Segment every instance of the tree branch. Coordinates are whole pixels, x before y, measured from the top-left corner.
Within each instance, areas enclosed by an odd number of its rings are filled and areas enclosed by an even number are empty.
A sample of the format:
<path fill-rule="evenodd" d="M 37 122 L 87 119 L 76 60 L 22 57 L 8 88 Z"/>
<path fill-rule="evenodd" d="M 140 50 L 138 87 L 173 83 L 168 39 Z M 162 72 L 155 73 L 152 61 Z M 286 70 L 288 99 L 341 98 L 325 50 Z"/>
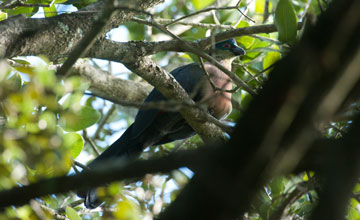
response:
<path fill-rule="evenodd" d="M 191 166 L 197 163 L 197 157 L 202 154 L 198 149 L 197 151 L 181 152 L 174 153 L 162 158 L 137 161 L 124 165 L 122 160 L 116 162 L 112 161 L 90 171 L 71 176 L 53 177 L 55 178 L 46 179 L 30 185 L 13 188 L 9 190 L 0 191 L 0 207 L 4 208 L 11 205 L 19 206 L 28 203 L 31 199 L 54 193 L 62 193 L 77 189 L 93 187 L 97 186 L 117 180 L 120 180 L 128 178 L 138 178 L 142 177 L 148 173 L 163 172 L 168 172 L 175 169 L 186 166 Z"/>
<path fill-rule="evenodd" d="M 77 12 L 55 16 L 50 18 L 34 19 L 27 19 L 21 16 L 15 16 L 0 22 L 0 50 L 0 58 L 10 58 L 16 56 L 38 55 L 42 54 L 48 57 L 50 60 L 57 61 L 69 55 L 70 52 L 92 27 L 93 21 L 98 11 L 102 10 L 104 6 L 104 0 L 96 3 L 92 4 Z M 132 18 L 136 13 L 128 10 L 119 10 L 110 20 L 105 27 L 105 32 L 110 30 L 128 20 Z M 143 10 L 158 4 L 163 0 L 139 0 L 131 4 L 136 4 L 138 9 Z"/>

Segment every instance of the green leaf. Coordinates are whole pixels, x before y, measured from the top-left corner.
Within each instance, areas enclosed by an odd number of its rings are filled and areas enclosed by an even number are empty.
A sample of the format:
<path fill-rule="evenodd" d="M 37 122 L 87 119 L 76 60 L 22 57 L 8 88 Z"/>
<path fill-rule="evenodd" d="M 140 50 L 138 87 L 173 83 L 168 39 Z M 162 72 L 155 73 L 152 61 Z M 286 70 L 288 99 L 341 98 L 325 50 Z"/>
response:
<path fill-rule="evenodd" d="M 359 205 L 359 201 L 358 203 L 355 199 L 351 199 L 350 202 L 351 205 L 348 210 L 348 220 L 356 220 L 360 219 L 360 213 L 358 209 L 357 208 Z"/>
<path fill-rule="evenodd" d="M 241 44 L 242 45 L 247 49 L 249 49 L 255 42 L 255 38 L 248 36 L 244 36 L 236 38 L 237 43 Z M 249 27 L 250 26 L 248 22 L 244 21 L 242 21 L 238 24 L 237 28 Z"/>
<path fill-rule="evenodd" d="M 81 107 L 80 104 L 81 100 L 83 97 L 84 96 L 83 93 L 81 93 L 75 92 L 77 93 L 70 94 L 65 100 L 62 105 L 63 108 L 66 109 L 79 109 Z M 70 91 L 73 89 L 66 88 L 69 89 Z"/>
<path fill-rule="evenodd" d="M 118 202 L 115 213 L 113 213 L 116 218 L 120 220 L 136 220 L 140 219 L 140 209 L 137 204 L 129 200 L 125 200 Z"/>
<path fill-rule="evenodd" d="M 64 130 L 70 132 L 82 130 L 96 123 L 100 118 L 100 113 L 94 109 L 90 107 L 86 106 L 81 106 L 79 110 L 75 111 L 67 111 L 63 113 L 60 114 L 60 123 Z"/>
<path fill-rule="evenodd" d="M 262 54 L 262 51 L 258 51 L 252 52 L 250 52 L 255 50 L 253 49 L 260 48 L 264 48 L 269 46 L 270 44 L 269 42 L 258 40 L 260 39 L 255 39 L 255 41 L 249 50 L 247 50 L 247 53 L 245 57 L 244 57 L 246 62 L 246 58 L 249 61 L 254 59 L 261 54 Z"/>
<path fill-rule="evenodd" d="M 354 193 L 359 193 L 360 191 L 360 184 L 358 183 L 357 183 L 353 190 Z"/>
<path fill-rule="evenodd" d="M 36 75 L 38 82 L 42 84 L 46 87 L 51 89 L 52 88 L 53 88 L 56 83 L 56 80 L 55 71 L 51 70 L 49 70 L 47 66 L 44 65 L 40 65 L 36 67 Z"/>
<path fill-rule="evenodd" d="M 22 79 L 20 75 L 21 74 L 15 73 L 14 75 L 10 77 L 7 81 L 7 85 L 8 85 L 10 89 L 16 90 L 20 90 L 20 89 L 22 85 Z"/>
<path fill-rule="evenodd" d="M 267 52 L 264 58 L 263 63 L 263 69 L 265 69 L 269 67 L 279 60 L 280 60 L 281 56 L 279 52 Z M 272 68 L 268 70 L 264 73 L 268 73 L 267 74 L 270 72 Z"/>
<path fill-rule="evenodd" d="M 68 0 L 55 0 L 54 3 L 55 4 L 61 4 L 66 2 Z"/>
<path fill-rule="evenodd" d="M 265 0 L 256 0 L 255 11 L 255 12 L 259 14 L 263 14 L 264 12 Z"/>
<path fill-rule="evenodd" d="M 280 0 L 277 6 L 275 13 L 275 24 L 278 30 L 278 39 L 283 42 L 290 44 L 294 44 L 295 40 L 296 40 L 297 30 L 297 20 L 296 16 L 295 11 L 290 0 Z"/>
<path fill-rule="evenodd" d="M 66 209 L 66 213 L 67 217 L 71 220 L 82 220 L 81 218 L 74 209 L 69 206 L 67 206 Z"/>
<path fill-rule="evenodd" d="M 241 96 L 241 106 L 245 109 L 247 108 L 249 104 L 252 99 L 252 96 L 250 94 L 246 93 L 242 93 Z"/>
<path fill-rule="evenodd" d="M 53 112 L 49 111 L 46 111 L 42 113 L 39 118 L 39 128 L 42 129 L 48 129 L 50 131 L 55 131 L 57 128 L 56 124 L 57 124 L 56 120 L 57 122 L 56 116 Z"/>
<path fill-rule="evenodd" d="M 58 15 L 55 5 L 56 4 L 53 4 L 49 7 L 43 7 L 44 13 L 45 13 L 45 17 L 52 17 Z"/>
<path fill-rule="evenodd" d="M 77 76 L 73 76 L 68 78 L 64 81 L 64 86 L 66 87 L 66 91 L 69 92 L 75 91 L 79 91 L 83 92 L 84 91 L 90 87 L 90 82 L 87 81 L 82 79 L 81 77 Z"/>
<path fill-rule="evenodd" d="M 17 63 L 25 65 L 30 65 L 30 63 L 28 61 L 20 59 L 11 59 Z"/>
<path fill-rule="evenodd" d="M 0 11 L 0 21 L 7 19 L 8 16 L 7 13 Z"/>
<path fill-rule="evenodd" d="M 283 184 L 284 177 L 277 177 L 273 179 L 272 179 L 270 183 L 270 187 L 273 199 L 274 198 L 275 198 L 281 195 L 284 190 L 285 186 L 284 188 L 284 182 Z"/>
<path fill-rule="evenodd" d="M 200 10 L 208 6 L 214 2 L 216 0 L 192 0 L 192 2 L 196 10 Z"/>
<path fill-rule="evenodd" d="M 84 142 L 82 137 L 80 134 L 73 132 L 69 133 L 68 133 L 63 136 L 63 143 L 66 148 L 70 149 L 71 155 L 74 159 L 80 154 L 83 148 L 84 144 Z"/>
<path fill-rule="evenodd" d="M 8 16 L 9 17 L 21 14 L 26 15 L 24 16 L 30 17 L 35 14 L 38 10 L 38 7 L 17 7 L 14 9 L 9 9 L 4 12 L 7 12 Z"/>

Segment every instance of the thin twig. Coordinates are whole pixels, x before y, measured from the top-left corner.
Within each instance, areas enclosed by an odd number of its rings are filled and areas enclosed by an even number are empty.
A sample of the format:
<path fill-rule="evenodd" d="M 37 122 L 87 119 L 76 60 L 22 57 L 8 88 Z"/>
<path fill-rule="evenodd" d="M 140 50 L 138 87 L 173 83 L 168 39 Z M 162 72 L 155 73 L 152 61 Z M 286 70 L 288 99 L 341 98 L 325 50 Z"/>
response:
<path fill-rule="evenodd" d="M 268 70 L 269 70 L 274 67 L 275 63 L 271 65 L 255 75 L 251 75 L 253 76 L 245 82 L 248 83 L 253 80 L 260 76 L 261 75 Z"/>
<path fill-rule="evenodd" d="M 173 153 L 177 151 L 183 147 L 181 146 L 183 146 L 188 142 L 190 138 L 185 138 L 187 139 L 184 139 L 179 143 L 176 145 L 175 146 L 171 151 L 171 153 Z"/>
<path fill-rule="evenodd" d="M 234 93 L 241 87 L 238 87 L 238 86 L 233 89 L 229 90 L 221 88 L 216 86 L 214 82 L 211 78 L 211 77 L 205 68 L 204 63 L 201 57 L 198 57 L 200 62 L 200 64 L 202 68 L 204 71 L 206 77 L 210 83 L 214 91 L 219 91 L 229 93 Z"/>
<path fill-rule="evenodd" d="M 80 172 L 76 166 L 75 165 L 74 163 L 72 166 L 72 167 L 77 175 L 78 174 L 80 173 Z"/>
<path fill-rule="evenodd" d="M 227 7 L 212 7 L 206 8 L 202 10 L 198 11 L 195 12 L 184 16 L 174 20 L 173 21 L 168 23 L 163 26 L 166 27 L 175 23 L 186 18 L 190 17 L 206 12 L 214 10 L 226 10 L 235 9 L 238 7 L 236 6 L 231 6 Z"/>
<path fill-rule="evenodd" d="M 248 80 L 247 83 L 253 80 L 254 79 L 261 85 L 264 83 L 257 78 L 259 77 L 255 77 L 255 75 L 250 72 L 245 66 L 239 63 L 234 64 L 238 66 L 239 66 L 247 73 L 251 76 L 251 80 Z"/>
<path fill-rule="evenodd" d="M 200 62 L 200 64 L 202 68 L 204 71 L 205 75 L 210 83 L 210 84 L 215 92 L 218 88 L 215 84 L 211 78 L 204 65 L 204 63 L 201 57 L 198 57 Z"/>
<path fill-rule="evenodd" d="M 312 2 L 312 0 L 307 0 L 307 2 L 304 8 L 304 10 L 300 18 L 300 21 L 304 21 L 304 17 L 306 16 Z"/>
<path fill-rule="evenodd" d="M 98 150 L 96 145 L 93 141 L 88 135 L 86 130 L 83 130 L 83 136 L 85 140 L 89 143 L 92 149 L 93 149 L 97 156 L 101 155 L 100 154 L 99 150 Z"/>
<path fill-rule="evenodd" d="M 264 7 L 263 22 L 263 24 L 266 22 L 269 16 L 269 2 L 270 2 L 269 0 L 265 0 Z"/>
<path fill-rule="evenodd" d="M 257 22 L 251 18 L 244 13 L 238 8 L 237 7 L 238 12 L 244 16 L 246 18 L 252 22 L 255 23 Z"/>
<path fill-rule="evenodd" d="M 91 169 L 87 166 L 79 162 L 75 161 L 74 162 L 75 165 L 80 167 L 85 170 L 89 170 Z"/>
<path fill-rule="evenodd" d="M 105 115 L 100 122 L 96 131 L 95 132 L 94 137 L 95 139 L 99 138 L 99 135 L 103 127 L 106 123 L 114 111 L 115 111 L 116 107 L 114 103 Z"/>
<path fill-rule="evenodd" d="M 195 23 L 183 21 L 180 21 L 176 23 L 178 24 L 190 26 L 205 28 L 210 29 L 215 29 L 219 28 L 224 29 L 234 29 L 236 28 L 230 25 L 215 24 L 201 23 Z M 151 22 L 144 19 L 136 18 L 135 17 L 130 20 L 138 23 L 147 25 L 152 26 L 152 24 Z M 155 21 L 161 24 L 165 24 L 174 21 L 174 19 L 155 19 Z"/>
<path fill-rule="evenodd" d="M 272 44 L 281 45 L 285 44 L 277 40 L 269 38 L 262 36 L 261 36 L 254 34 L 250 34 L 249 36 L 256 38 L 260 40 L 270 42 Z"/>

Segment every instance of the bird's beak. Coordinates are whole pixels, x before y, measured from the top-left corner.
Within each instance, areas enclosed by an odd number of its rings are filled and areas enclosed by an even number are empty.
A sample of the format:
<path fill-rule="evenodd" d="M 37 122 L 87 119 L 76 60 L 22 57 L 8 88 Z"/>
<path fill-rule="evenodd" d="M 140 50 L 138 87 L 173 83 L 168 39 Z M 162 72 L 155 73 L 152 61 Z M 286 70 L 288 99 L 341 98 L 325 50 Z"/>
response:
<path fill-rule="evenodd" d="M 233 53 L 237 56 L 245 55 L 246 54 L 245 50 L 240 47 L 234 47 L 232 50 Z"/>

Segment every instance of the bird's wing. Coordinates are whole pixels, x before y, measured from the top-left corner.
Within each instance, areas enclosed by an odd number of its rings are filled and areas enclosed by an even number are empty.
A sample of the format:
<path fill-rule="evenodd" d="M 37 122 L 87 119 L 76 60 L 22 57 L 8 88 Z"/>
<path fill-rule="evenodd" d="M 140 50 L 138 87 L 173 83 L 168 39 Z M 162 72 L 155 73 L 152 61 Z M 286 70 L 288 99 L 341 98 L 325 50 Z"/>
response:
<path fill-rule="evenodd" d="M 187 65 L 179 67 L 170 72 L 183 88 L 191 95 L 194 89 L 199 91 L 194 92 L 193 96 L 195 101 L 201 100 L 201 95 L 200 90 L 200 86 L 197 86 L 201 81 L 204 74 L 202 69 L 198 63 L 192 63 Z M 135 121 L 133 125 L 132 132 L 132 136 L 135 137 L 142 133 L 145 129 L 149 127 L 155 118 L 163 113 L 163 111 L 156 109 L 151 109 L 149 110 L 139 110 L 136 116 Z M 147 97 L 144 102 L 154 102 L 167 100 L 157 89 L 153 89 Z M 173 114 L 178 114 L 177 112 Z"/>

